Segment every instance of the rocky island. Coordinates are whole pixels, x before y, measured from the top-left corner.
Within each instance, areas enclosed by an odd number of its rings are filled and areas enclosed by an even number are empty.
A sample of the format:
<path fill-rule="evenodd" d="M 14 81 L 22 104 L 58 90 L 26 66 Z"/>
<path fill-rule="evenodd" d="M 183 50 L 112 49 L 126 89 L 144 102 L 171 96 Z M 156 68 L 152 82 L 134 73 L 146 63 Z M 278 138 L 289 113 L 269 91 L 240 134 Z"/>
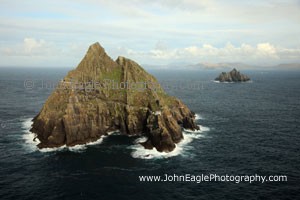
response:
<path fill-rule="evenodd" d="M 234 68 L 233 69 L 231 72 L 223 72 L 215 79 L 216 81 L 225 82 L 245 82 L 250 80 L 250 78 L 248 76 L 241 73 Z"/>
<path fill-rule="evenodd" d="M 64 145 L 71 146 L 79 144 L 84 144 L 98 140 L 101 136 L 106 135 L 110 132 L 119 130 L 122 134 L 133 135 L 145 135 L 149 139 L 141 145 L 148 149 L 156 148 L 160 152 L 170 152 L 175 148 L 177 143 L 183 139 L 182 128 L 193 130 L 199 129 L 195 122 L 195 113 L 191 112 L 177 97 L 168 96 L 159 85 L 158 81 L 135 62 L 129 59 L 122 57 L 118 57 L 116 61 L 112 60 L 98 42 L 90 46 L 85 56 L 79 64 L 76 69 L 69 71 L 65 78 L 59 82 L 58 86 L 47 100 L 39 114 L 34 118 L 31 130 L 36 136 L 40 142 L 37 148 L 46 148 L 59 147 Z"/>

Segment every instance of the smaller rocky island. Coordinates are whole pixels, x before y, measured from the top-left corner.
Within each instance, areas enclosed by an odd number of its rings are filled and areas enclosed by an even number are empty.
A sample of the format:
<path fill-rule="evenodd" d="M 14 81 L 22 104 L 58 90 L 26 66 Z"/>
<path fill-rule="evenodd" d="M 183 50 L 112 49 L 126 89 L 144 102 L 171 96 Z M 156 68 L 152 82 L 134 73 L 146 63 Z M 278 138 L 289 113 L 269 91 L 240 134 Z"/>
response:
<path fill-rule="evenodd" d="M 215 79 L 216 81 L 225 82 L 243 82 L 250 81 L 250 78 L 248 76 L 241 73 L 234 68 L 233 69 L 231 72 L 223 72 L 216 78 Z"/>

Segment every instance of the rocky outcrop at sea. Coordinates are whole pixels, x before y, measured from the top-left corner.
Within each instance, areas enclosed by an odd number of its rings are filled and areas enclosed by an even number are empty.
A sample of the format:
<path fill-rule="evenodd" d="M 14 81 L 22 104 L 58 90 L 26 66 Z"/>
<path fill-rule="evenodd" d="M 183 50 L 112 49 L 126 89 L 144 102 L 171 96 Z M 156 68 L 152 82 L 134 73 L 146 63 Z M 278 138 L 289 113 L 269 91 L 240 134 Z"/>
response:
<path fill-rule="evenodd" d="M 176 97 L 168 96 L 163 90 L 156 79 L 135 62 L 127 58 L 122 57 L 118 57 L 116 61 L 112 60 L 98 42 L 90 46 L 85 56 L 79 64 L 76 69 L 69 71 L 66 77 L 58 83 L 58 86 L 47 100 L 39 114 L 33 120 L 31 132 L 35 133 L 40 142 L 38 148 L 46 148 L 59 147 L 64 145 L 71 146 L 79 144 L 84 144 L 98 140 L 102 136 L 106 135 L 110 132 L 119 130 L 122 134 L 131 135 L 142 135 L 147 136 L 148 140 L 142 144 L 145 148 L 150 149 L 155 148 L 159 151 L 170 152 L 176 147 L 176 143 L 180 142 L 183 138 L 182 129 L 198 130 L 199 128 L 195 122 L 195 114 Z"/>
<path fill-rule="evenodd" d="M 223 72 L 215 79 L 216 81 L 225 82 L 245 82 L 250 80 L 250 78 L 248 76 L 241 73 L 234 68 L 231 72 Z"/>

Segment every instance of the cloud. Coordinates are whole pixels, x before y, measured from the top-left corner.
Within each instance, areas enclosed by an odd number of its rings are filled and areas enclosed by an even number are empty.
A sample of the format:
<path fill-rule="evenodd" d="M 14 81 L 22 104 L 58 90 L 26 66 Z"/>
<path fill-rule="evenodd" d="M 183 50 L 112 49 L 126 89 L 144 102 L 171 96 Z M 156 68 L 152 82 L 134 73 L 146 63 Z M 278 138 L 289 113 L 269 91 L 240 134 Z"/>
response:
<path fill-rule="evenodd" d="M 88 45 L 76 44 L 71 45 L 67 48 L 63 48 L 58 46 L 53 42 L 49 42 L 43 39 L 38 39 L 32 37 L 28 38 L 24 38 L 22 43 L 18 43 L 7 47 L 0 47 L 0 66 L 28 66 L 33 67 L 37 66 L 41 67 L 46 66 L 63 66 L 67 67 L 71 65 L 75 67 L 79 62 L 82 58 L 85 52 L 87 51 Z"/>
<path fill-rule="evenodd" d="M 48 64 L 50 60 L 58 60 L 57 64 L 61 65 L 67 57 L 79 59 L 83 56 L 88 46 L 98 40 L 113 58 L 119 55 L 127 56 L 143 63 L 162 62 L 172 62 L 173 59 L 197 62 L 199 60 L 210 60 L 216 62 L 240 60 L 250 62 L 261 62 L 264 58 L 266 62 L 272 62 L 299 61 L 300 36 L 300 5 L 298 0 L 287 0 L 236 1 L 228 0 L 221 1 L 213 0 L 132 0 L 128 1 L 116 0 L 47 0 L 43 1 L 33 0 L 24 1 L 6 0 L 1 4 L 0 27 L 0 41 L 1 63 L 16 64 L 17 60 L 12 58 L 17 56 L 24 57 L 39 57 L 40 61 Z"/>
<path fill-rule="evenodd" d="M 244 43 L 239 46 L 235 46 L 228 42 L 224 47 L 217 48 L 212 45 L 208 44 L 204 44 L 201 46 L 190 46 L 182 48 L 176 48 L 170 50 L 164 46 L 160 47 L 161 42 L 158 42 L 158 46 L 161 48 L 156 48 L 147 52 L 136 52 L 133 50 L 126 50 L 131 53 L 126 55 L 126 52 L 123 52 L 124 56 L 128 56 L 137 57 L 141 55 L 145 55 L 151 59 L 155 61 L 166 61 L 171 62 L 175 60 L 178 61 L 183 61 L 200 62 L 204 61 L 215 62 L 240 62 L 257 63 L 271 61 L 275 61 L 279 62 L 284 61 L 300 61 L 300 48 L 290 49 L 279 46 L 275 46 L 269 43 L 258 43 L 255 47 Z"/>
<path fill-rule="evenodd" d="M 275 61 L 279 63 L 286 62 L 300 62 L 300 48 L 287 48 L 280 46 L 276 46 L 267 42 L 254 45 L 243 43 L 239 46 L 236 46 L 229 42 L 224 47 L 217 47 L 207 43 L 199 46 L 194 45 L 180 48 L 170 48 L 166 42 L 159 40 L 154 47 L 154 48 L 147 51 L 143 50 L 138 50 L 126 47 L 116 47 L 105 49 L 111 57 L 115 59 L 119 56 L 124 56 L 137 61 L 142 64 L 168 64 L 174 62 L 189 62 L 193 63 L 204 62 L 210 62 L 214 63 L 221 62 L 244 62 L 252 64 L 257 64 Z M 76 44 L 74 43 L 64 50 L 42 39 L 38 40 L 34 38 L 24 38 L 23 43 L 9 48 L 1 48 L 0 50 L 3 55 L 16 58 L 16 56 L 21 63 L 23 57 L 31 58 L 32 56 L 31 62 L 46 63 L 50 62 L 55 63 L 59 59 L 61 64 L 71 62 L 73 66 L 83 57 L 88 47 L 86 44 Z M 78 60 L 75 63 L 74 60 Z"/>
<path fill-rule="evenodd" d="M 64 0 L 65 2 L 82 4 L 87 5 L 92 5 L 102 9 L 102 8 L 106 8 L 112 11 L 116 15 L 127 17 L 136 17 L 152 19 L 171 16 L 174 17 L 178 16 L 178 20 L 187 22 L 192 21 L 192 22 L 219 21 L 228 21 L 235 22 L 239 21 L 245 23 L 268 23 L 269 21 L 293 20 L 294 22 L 298 22 L 300 18 L 300 11 L 299 13 L 300 6 L 299 1 L 295 0 L 281 1 L 283 0 L 245 1 L 235 1 L 227 0 L 229 1 L 206 0 L 163 0 L 165 1 L 157 0 L 132 0 L 128 1 L 118 0 L 113 0 L 109 1 L 103 0 Z"/>
<path fill-rule="evenodd" d="M 18 44 L 13 47 L 9 47 L 3 48 L 0 49 L 1 53 L 7 56 L 55 56 L 59 54 L 60 53 L 60 49 L 56 48 L 54 44 L 52 43 L 46 42 L 43 38 L 38 41 L 34 38 L 24 38 L 23 44 Z"/>

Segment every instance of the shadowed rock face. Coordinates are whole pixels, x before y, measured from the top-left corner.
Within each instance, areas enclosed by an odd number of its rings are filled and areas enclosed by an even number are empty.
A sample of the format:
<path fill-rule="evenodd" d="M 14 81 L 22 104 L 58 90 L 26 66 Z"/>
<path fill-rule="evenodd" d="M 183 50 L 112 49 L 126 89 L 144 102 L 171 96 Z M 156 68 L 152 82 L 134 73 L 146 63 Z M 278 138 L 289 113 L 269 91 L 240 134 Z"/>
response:
<path fill-rule="evenodd" d="M 159 151 L 163 151 L 168 152 L 173 150 L 178 142 L 183 139 L 182 127 L 192 130 L 199 129 L 195 122 L 195 114 L 188 109 L 179 99 L 167 95 L 160 87 L 156 79 L 135 62 L 124 57 L 120 57 L 115 61 L 109 57 L 99 43 L 95 43 L 89 47 L 88 51 L 85 56 L 76 69 L 69 71 L 67 75 L 60 83 L 62 89 L 55 89 L 44 105 L 41 111 L 33 120 L 32 131 L 40 141 L 39 148 L 59 147 L 63 145 L 72 146 L 78 144 L 83 144 L 94 141 L 105 135 L 109 132 L 119 130 L 121 133 L 129 135 L 146 135 L 149 139 L 141 145 L 151 150 L 154 146 Z M 92 89 L 87 90 L 87 85 L 80 89 L 79 88 L 78 82 L 86 83 L 91 81 L 100 83 Z M 133 85 L 130 83 L 142 83 L 144 86 L 143 91 Z M 128 84 L 129 87 L 122 89 L 120 83 Z M 112 82 L 120 84 L 113 86 Z M 157 89 L 153 89 L 155 84 Z"/>
<path fill-rule="evenodd" d="M 251 79 L 246 75 L 242 74 L 234 68 L 231 72 L 223 72 L 215 79 L 216 81 L 225 82 L 243 82 L 248 81 Z"/>

